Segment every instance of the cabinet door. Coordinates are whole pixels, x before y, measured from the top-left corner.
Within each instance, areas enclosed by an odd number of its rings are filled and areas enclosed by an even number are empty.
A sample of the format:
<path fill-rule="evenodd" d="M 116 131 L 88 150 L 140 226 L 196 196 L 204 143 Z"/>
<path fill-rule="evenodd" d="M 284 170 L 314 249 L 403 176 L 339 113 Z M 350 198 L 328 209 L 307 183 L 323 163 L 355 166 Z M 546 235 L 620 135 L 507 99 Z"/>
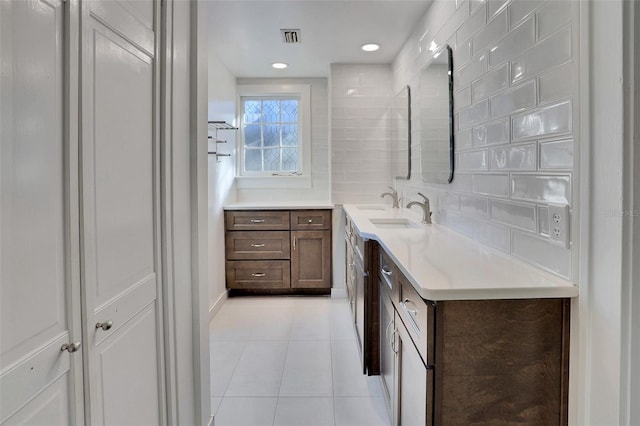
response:
<path fill-rule="evenodd" d="M 395 321 L 397 333 L 396 349 L 398 353 L 397 373 L 397 402 L 398 422 L 399 426 L 415 426 L 431 424 L 432 420 L 431 410 L 432 404 L 432 370 L 427 369 L 413 343 L 405 327 L 396 313 Z"/>
<path fill-rule="evenodd" d="M 331 288 L 331 231 L 308 231 L 291 231 L 291 288 Z"/>
<path fill-rule="evenodd" d="M 0 424 L 82 424 L 82 352 L 69 353 L 60 349 L 63 344 L 81 340 L 78 269 L 77 256 L 79 237 L 77 230 L 77 150 L 72 131 L 65 133 L 65 99 L 69 97 L 65 85 L 65 58 L 76 57 L 77 51 L 67 49 L 64 3 L 60 0 L 32 0 L 28 1 L 0 1 L 0 123 L 0 183 L 0 263 Z"/>
<path fill-rule="evenodd" d="M 159 295 L 160 272 L 159 161 L 157 90 L 158 72 L 156 26 L 159 21 L 159 1 L 88 0 L 83 2 L 82 29 L 83 44 L 82 59 L 82 166 L 81 177 L 84 298 L 89 397 L 91 403 L 86 422 L 93 425 L 114 424 L 122 425 L 164 424 L 163 335 Z"/>
<path fill-rule="evenodd" d="M 345 245 L 346 258 L 345 273 L 345 283 L 347 298 L 352 316 L 352 321 L 355 321 L 355 308 L 354 303 L 355 299 L 354 282 L 353 284 L 354 266 L 353 261 L 354 261 L 352 248 L 348 239 L 347 238 Z"/>
<path fill-rule="evenodd" d="M 363 369 L 363 373 L 366 373 L 365 350 L 365 315 L 364 298 L 365 278 L 364 266 L 357 254 L 354 257 L 354 276 L 355 302 L 355 325 L 357 341 L 359 346 L 361 358 L 361 362 Z"/>
<path fill-rule="evenodd" d="M 394 351 L 395 328 L 394 313 L 393 307 L 387 293 L 381 288 L 380 295 L 380 334 L 379 338 L 380 348 L 380 380 L 390 420 L 391 426 L 395 426 L 395 406 L 394 402 L 395 396 L 395 371 L 396 355 Z M 378 284 L 382 287 L 386 285 L 381 279 Z"/>

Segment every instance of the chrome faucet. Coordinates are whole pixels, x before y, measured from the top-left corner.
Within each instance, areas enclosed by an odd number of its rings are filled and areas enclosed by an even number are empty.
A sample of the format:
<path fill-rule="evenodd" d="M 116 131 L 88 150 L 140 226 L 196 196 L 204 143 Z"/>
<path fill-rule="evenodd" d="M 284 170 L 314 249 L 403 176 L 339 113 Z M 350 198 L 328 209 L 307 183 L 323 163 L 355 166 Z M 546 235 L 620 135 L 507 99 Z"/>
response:
<path fill-rule="evenodd" d="M 423 216 L 422 223 L 427 224 L 432 224 L 431 217 L 430 204 L 429 200 L 426 196 L 421 193 L 417 194 L 424 199 L 424 202 L 413 201 L 407 204 L 407 208 L 411 208 L 412 206 L 416 205 L 420 206 L 423 210 Z"/>
<path fill-rule="evenodd" d="M 391 196 L 393 201 L 392 208 L 400 208 L 399 204 L 400 200 L 399 200 L 397 191 L 394 188 L 390 187 L 388 188 L 392 191 L 391 193 L 387 192 L 381 194 L 381 198 L 383 198 L 386 196 Z"/>

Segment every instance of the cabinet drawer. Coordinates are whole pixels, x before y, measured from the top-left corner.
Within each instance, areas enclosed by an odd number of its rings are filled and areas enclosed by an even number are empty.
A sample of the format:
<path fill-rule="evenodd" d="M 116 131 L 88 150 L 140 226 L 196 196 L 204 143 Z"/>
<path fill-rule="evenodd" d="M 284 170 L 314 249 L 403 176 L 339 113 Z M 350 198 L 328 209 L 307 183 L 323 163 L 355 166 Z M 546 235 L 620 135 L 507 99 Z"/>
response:
<path fill-rule="evenodd" d="M 399 274 L 398 279 L 400 286 L 399 299 L 396 299 L 396 308 L 401 319 L 405 325 L 421 356 L 426 365 L 432 365 L 433 355 L 433 347 L 432 343 L 434 338 L 433 330 L 434 320 L 434 308 L 422 299 L 407 279 L 403 276 Z"/>
<path fill-rule="evenodd" d="M 289 231 L 234 231 L 227 232 L 225 237 L 226 255 L 228 260 L 278 259 L 290 259 L 290 238 Z"/>
<path fill-rule="evenodd" d="M 234 230 L 238 231 L 247 230 L 288 230 L 290 225 L 289 222 L 289 211 L 225 211 L 225 225 L 227 230 Z"/>
<path fill-rule="evenodd" d="M 290 216 L 291 222 L 291 229 L 299 230 L 308 229 L 319 229 L 326 230 L 331 229 L 331 210 L 296 210 L 291 212 Z"/>
<path fill-rule="evenodd" d="M 226 261 L 226 274 L 227 288 L 234 289 L 271 289 L 290 288 L 290 261 L 285 261 L 274 260 L 270 261 Z"/>

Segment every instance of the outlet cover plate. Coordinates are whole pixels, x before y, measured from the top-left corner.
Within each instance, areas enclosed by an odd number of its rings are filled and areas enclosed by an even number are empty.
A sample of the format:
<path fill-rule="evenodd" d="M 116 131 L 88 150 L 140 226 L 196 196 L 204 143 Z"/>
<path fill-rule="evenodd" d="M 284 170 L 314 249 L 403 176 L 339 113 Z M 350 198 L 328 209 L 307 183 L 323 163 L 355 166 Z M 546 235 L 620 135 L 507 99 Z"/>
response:
<path fill-rule="evenodd" d="M 569 233 L 570 227 L 570 223 L 569 206 L 565 204 L 564 205 L 556 204 L 548 204 L 548 211 L 549 219 L 548 217 L 549 229 L 549 239 L 558 243 L 562 244 L 565 248 L 569 248 L 570 244 L 570 237 Z"/>

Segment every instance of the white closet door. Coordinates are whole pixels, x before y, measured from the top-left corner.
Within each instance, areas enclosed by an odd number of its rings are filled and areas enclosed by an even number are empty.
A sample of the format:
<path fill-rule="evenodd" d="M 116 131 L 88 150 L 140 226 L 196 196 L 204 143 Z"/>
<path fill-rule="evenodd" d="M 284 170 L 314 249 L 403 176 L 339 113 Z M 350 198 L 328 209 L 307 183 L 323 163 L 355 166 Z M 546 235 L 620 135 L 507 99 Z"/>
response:
<path fill-rule="evenodd" d="M 65 23 L 63 3 L 59 0 L 25 0 L 21 1 L 0 1 L 0 125 L 1 133 L 0 166 L 1 173 L 0 246 L 0 419 L 1 425 L 18 424 L 72 424 L 82 421 L 82 365 L 81 352 L 70 353 L 61 349 L 62 344 L 81 338 L 77 263 L 71 262 L 70 252 L 78 247 L 77 206 L 70 200 L 77 200 L 77 175 L 65 171 L 78 169 L 74 147 L 65 135 Z M 69 226 L 75 217 L 76 227 Z"/>
<path fill-rule="evenodd" d="M 88 423 L 94 425 L 156 425 L 165 423 L 162 334 L 159 294 L 159 187 L 156 70 L 156 41 L 157 3 L 150 0 L 116 1 L 83 1 L 81 65 L 82 158 L 81 187 L 82 221 L 82 269 L 85 291 L 89 384 Z M 104 329 L 95 326 L 103 323 Z"/>

